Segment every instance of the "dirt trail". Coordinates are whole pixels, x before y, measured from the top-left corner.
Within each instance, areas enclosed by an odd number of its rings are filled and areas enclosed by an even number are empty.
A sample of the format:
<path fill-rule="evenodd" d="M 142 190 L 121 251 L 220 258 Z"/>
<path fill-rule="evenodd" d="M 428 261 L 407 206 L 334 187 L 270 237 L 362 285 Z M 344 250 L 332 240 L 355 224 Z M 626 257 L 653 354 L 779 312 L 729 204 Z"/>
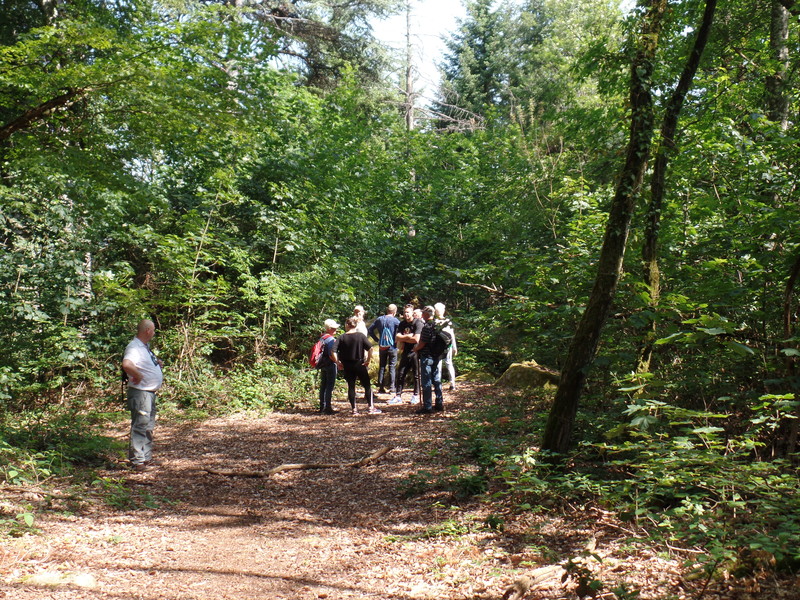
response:
<path fill-rule="evenodd" d="M 435 474 L 447 467 L 449 449 L 446 442 L 452 417 L 469 393 L 450 398 L 448 414 L 417 416 L 410 405 L 386 407 L 382 415 L 351 416 L 344 403 L 337 403 L 340 413 L 325 417 L 310 410 L 275 414 L 259 419 L 232 416 L 195 423 L 161 423 L 157 431 L 157 454 L 164 464 L 149 473 L 101 472 L 119 505 L 91 504 L 74 513 L 46 513 L 37 523 L 44 535 L 9 542 L 0 555 L 0 597 L 24 600 L 117 598 L 156 599 L 374 598 L 399 599 L 478 597 L 501 586 L 491 548 L 481 546 L 486 533 L 468 533 L 465 527 L 446 536 L 430 536 L 431 527 L 464 519 L 465 513 L 450 508 L 449 500 L 430 494 L 409 499 L 401 494 L 410 477 L 421 468 Z M 375 463 L 359 468 L 281 472 L 269 478 L 230 477 L 206 473 L 205 467 L 261 472 L 286 462 L 348 462 L 366 456 L 385 445 L 394 449 Z"/>
<path fill-rule="evenodd" d="M 454 460 L 450 438 L 454 414 L 478 402 L 503 402 L 494 387 L 468 384 L 447 398 L 448 413 L 431 416 L 416 416 L 411 405 L 384 406 L 384 414 L 352 417 L 344 403 L 337 403 L 340 413 L 325 417 L 311 410 L 275 414 L 258 419 L 235 416 L 196 423 L 161 423 L 157 432 L 157 455 L 165 464 L 147 474 L 115 469 L 99 473 L 106 501 L 76 502 L 64 488 L 35 522 L 43 534 L 0 542 L 0 598 L 19 600 L 195 600 L 366 599 L 399 600 L 486 600 L 500 598 L 505 587 L 524 572 L 579 556 L 589 543 L 594 549 L 583 564 L 592 577 L 604 583 L 603 599 L 616 597 L 609 590 L 623 582 L 640 600 L 702 598 L 708 600 L 799 597 L 798 584 L 755 577 L 744 581 L 688 579 L 681 566 L 682 556 L 657 553 L 638 531 L 591 504 L 560 510 L 501 514 L 505 529 L 496 531 L 485 526 L 488 511 L 502 508 L 476 502 L 454 506 L 451 496 L 428 487 L 420 496 L 402 494 L 424 474 L 429 481 L 446 472 Z M 262 472 L 285 463 L 347 463 L 364 457 L 387 445 L 394 449 L 375 463 L 359 468 L 284 471 L 267 478 L 232 477 L 208 473 L 205 468 Z M 577 598 L 578 580 L 550 581 L 525 597 L 530 599 Z M 125 423 L 109 433 L 125 438 Z M 41 504 L 44 497 L 31 494 L 31 504 Z"/>

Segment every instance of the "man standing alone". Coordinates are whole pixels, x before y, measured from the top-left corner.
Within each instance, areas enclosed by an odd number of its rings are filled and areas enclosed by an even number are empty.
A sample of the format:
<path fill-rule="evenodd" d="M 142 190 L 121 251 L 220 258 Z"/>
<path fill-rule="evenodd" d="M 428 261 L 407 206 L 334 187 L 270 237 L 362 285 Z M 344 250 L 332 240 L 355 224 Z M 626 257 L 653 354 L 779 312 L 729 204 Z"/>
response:
<path fill-rule="evenodd" d="M 122 363 L 122 367 L 128 377 L 127 401 L 131 416 L 130 442 L 128 455 L 133 469 L 137 471 L 146 471 L 152 462 L 153 436 L 157 410 L 156 403 L 157 393 L 163 383 L 162 362 L 151 351 L 149 344 L 155 334 L 155 326 L 152 320 L 145 319 L 139 322 L 136 335 L 126 347 Z"/>

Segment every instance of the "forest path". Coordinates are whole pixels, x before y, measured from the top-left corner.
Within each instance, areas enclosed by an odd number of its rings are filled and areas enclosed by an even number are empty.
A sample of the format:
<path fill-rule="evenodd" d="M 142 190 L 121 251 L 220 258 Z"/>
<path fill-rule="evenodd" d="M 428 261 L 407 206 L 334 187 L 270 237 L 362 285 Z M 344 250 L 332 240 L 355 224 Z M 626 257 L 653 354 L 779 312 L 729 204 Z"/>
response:
<path fill-rule="evenodd" d="M 452 507 L 448 496 L 432 491 L 409 498 L 402 494 L 421 469 L 434 478 L 448 468 L 451 449 L 447 443 L 453 415 L 487 390 L 486 386 L 465 384 L 458 392 L 446 395 L 448 412 L 431 416 L 416 415 L 411 405 L 388 406 L 378 403 L 384 414 L 352 416 L 346 403 L 336 403 L 339 413 L 326 417 L 310 410 L 272 414 L 258 419 L 234 416 L 197 422 L 160 423 L 156 433 L 156 454 L 164 465 L 145 473 L 110 471 L 100 473 L 117 506 L 96 503 L 72 512 L 46 512 L 36 523 L 44 534 L 12 542 L 0 556 L 0 597 L 24 600 L 72 600 L 120 598 L 201 600 L 234 599 L 378 598 L 395 600 L 496 597 L 514 573 L 497 570 L 507 553 L 486 542 L 496 536 L 481 525 L 478 512 Z M 385 446 L 394 448 L 385 457 L 364 467 L 281 472 L 268 478 L 231 477 L 207 473 L 206 468 L 263 472 L 282 463 L 344 463 L 360 459 Z M 114 433 L 124 437 L 125 425 L 120 424 Z"/>

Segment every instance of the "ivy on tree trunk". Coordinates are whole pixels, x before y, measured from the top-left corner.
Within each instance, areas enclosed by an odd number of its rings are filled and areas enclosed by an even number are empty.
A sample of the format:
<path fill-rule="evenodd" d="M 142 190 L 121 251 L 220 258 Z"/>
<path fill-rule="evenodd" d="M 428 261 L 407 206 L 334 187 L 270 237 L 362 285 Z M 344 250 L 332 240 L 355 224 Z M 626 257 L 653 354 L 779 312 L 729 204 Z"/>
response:
<path fill-rule="evenodd" d="M 666 173 L 670 157 L 676 146 L 675 138 L 679 117 L 709 38 L 717 4 L 717 0 L 707 0 L 701 24 L 697 31 L 693 48 L 688 58 L 678 83 L 669 100 L 662 125 L 659 147 L 656 153 L 650 187 L 651 193 L 645 220 L 644 242 L 642 252 L 644 282 L 649 293 L 649 303 L 654 313 L 658 306 L 661 292 L 658 250 L 659 246 L 659 234 L 665 189 Z M 640 351 L 636 367 L 637 373 L 644 373 L 649 371 L 652 349 L 656 336 L 656 323 L 654 319 Z"/>
<path fill-rule="evenodd" d="M 589 367 L 595 355 L 600 333 L 613 301 L 621 272 L 623 258 L 635 204 L 649 156 L 654 126 L 651 85 L 653 63 L 667 7 L 667 0 L 652 0 L 644 3 L 647 12 L 643 14 L 637 49 L 631 65 L 630 95 L 631 119 L 625 164 L 621 171 L 607 221 L 604 240 L 598 263 L 598 270 L 589 300 L 570 345 L 565 363 L 561 372 L 561 379 L 543 436 L 542 449 L 558 453 L 567 451 L 571 441 L 577 409 Z"/>

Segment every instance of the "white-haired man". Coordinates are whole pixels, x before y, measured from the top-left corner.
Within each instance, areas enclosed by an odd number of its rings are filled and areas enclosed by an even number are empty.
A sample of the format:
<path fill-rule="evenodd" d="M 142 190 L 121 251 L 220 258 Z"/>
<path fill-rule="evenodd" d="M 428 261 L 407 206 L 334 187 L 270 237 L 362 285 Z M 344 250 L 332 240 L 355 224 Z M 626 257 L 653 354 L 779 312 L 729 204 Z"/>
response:
<path fill-rule="evenodd" d="M 131 417 L 130 441 L 128 454 L 133 470 L 146 472 L 153 463 L 153 439 L 157 410 L 157 394 L 163 383 L 162 362 L 151 350 L 149 344 L 155 334 L 155 326 L 152 320 L 144 319 L 138 323 L 136 335 L 126 347 L 122 362 L 122 367 L 128 378 L 127 399 Z"/>
<path fill-rule="evenodd" d="M 434 305 L 436 323 L 444 328 L 444 330 L 449 332 L 451 336 L 451 343 L 442 361 L 447 369 L 449 377 L 451 391 L 456 391 L 455 371 L 453 362 L 453 358 L 457 353 L 457 345 L 452 322 L 445 318 L 445 305 L 439 302 Z M 442 365 L 440 362 L 440 373 Z"/>

